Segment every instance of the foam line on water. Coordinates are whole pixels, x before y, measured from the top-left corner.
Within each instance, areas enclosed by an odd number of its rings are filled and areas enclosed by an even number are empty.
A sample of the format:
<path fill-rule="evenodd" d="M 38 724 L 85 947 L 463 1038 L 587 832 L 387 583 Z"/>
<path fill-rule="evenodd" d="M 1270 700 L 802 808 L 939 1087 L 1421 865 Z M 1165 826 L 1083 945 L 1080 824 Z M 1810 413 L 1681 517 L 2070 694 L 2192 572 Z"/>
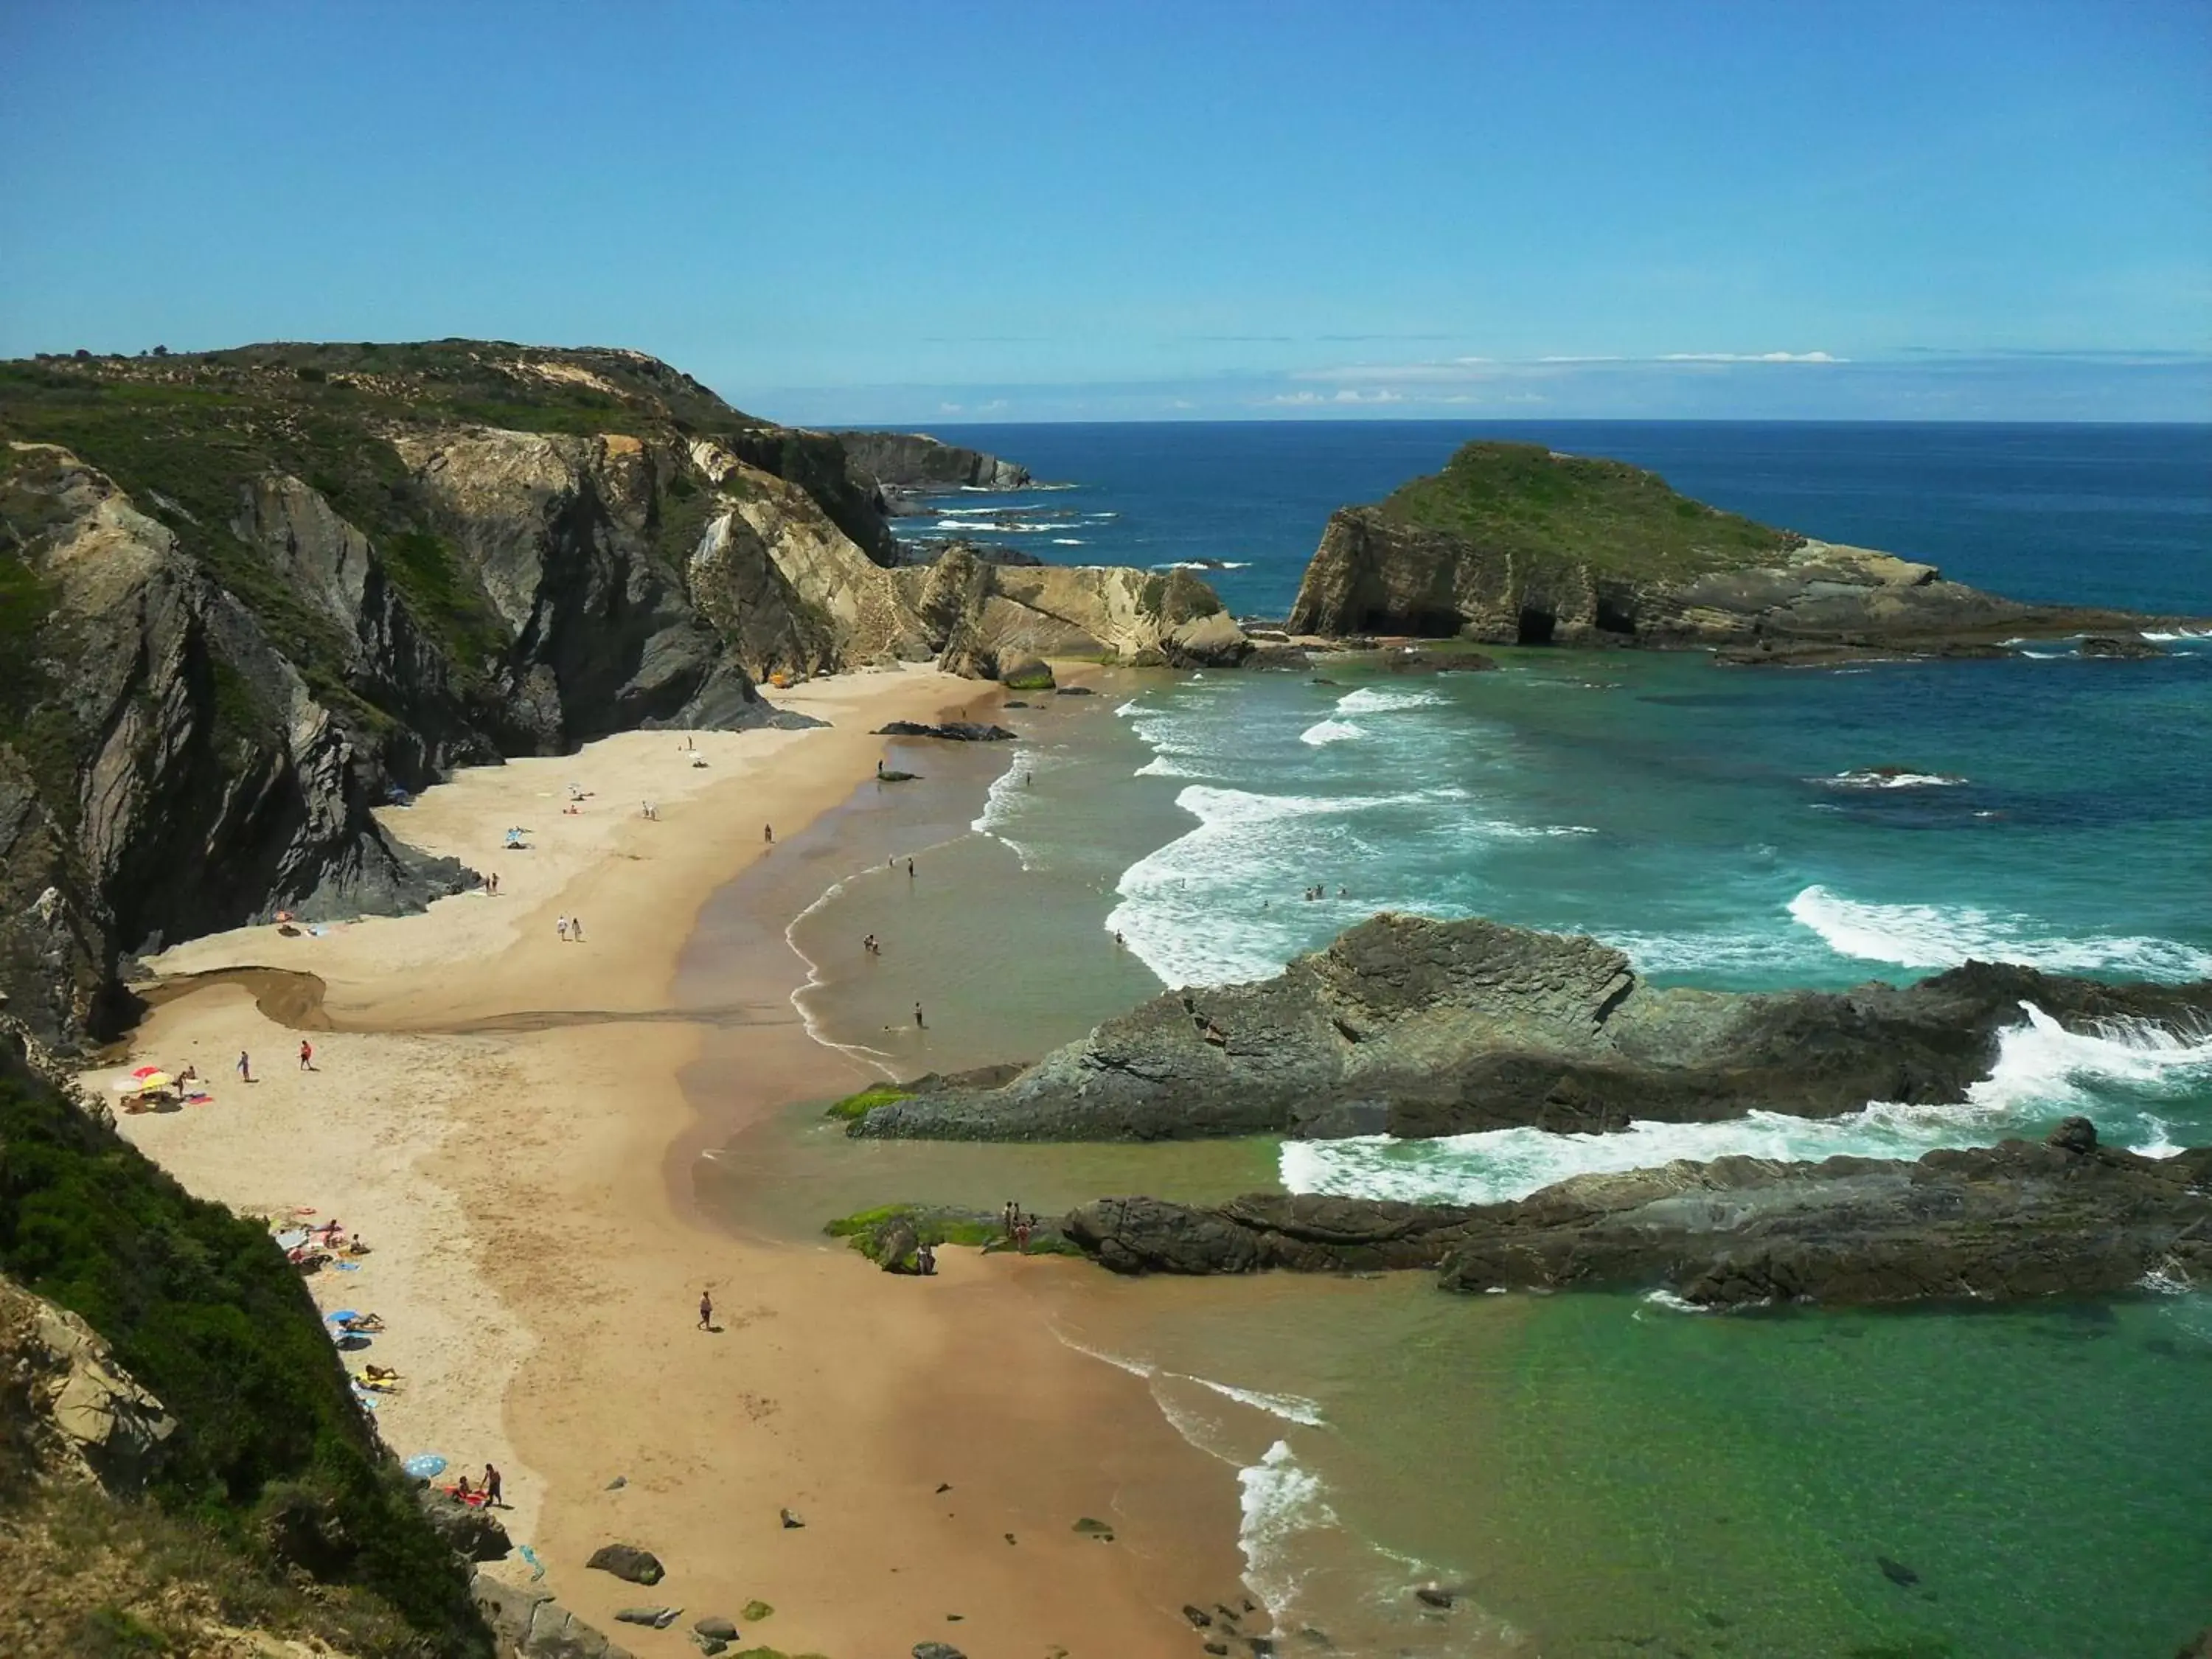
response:
<path fill-rule="evenodd" d="M 1800 891 L 1787 906 L 1793 921 L 1818 934 L 1837 954 L 1911 968 L 1939 969 L 1958 966 L 1971 959 L 2010 963 L 2063 973 L 2112 971 L 2148 979 L 2180 981 L 2212 977 L 2212 952 L 2182 942 L 2142 936 L 2054 936 L 2040 932 L 2033 918 L 1963 906 L 1881 903 L 1853 900 L 1816 884 Z"/>

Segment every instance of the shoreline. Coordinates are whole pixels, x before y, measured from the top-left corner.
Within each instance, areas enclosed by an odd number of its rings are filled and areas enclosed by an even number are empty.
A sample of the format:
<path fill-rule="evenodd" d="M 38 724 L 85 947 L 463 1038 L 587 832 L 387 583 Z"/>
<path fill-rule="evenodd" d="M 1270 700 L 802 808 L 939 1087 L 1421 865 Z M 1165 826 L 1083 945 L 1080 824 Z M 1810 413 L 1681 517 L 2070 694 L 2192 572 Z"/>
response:
<path fill-rule="evenodd" d="M 885 742 L 869 732 L 889 718 L 944 719 L 990 702 L 996 688 L 911 670 L 812 683 L 779 701 L 839 722 L 806 731 L 696 734 L 704 772 L 675 757 L 678 732 L 621 733 L 576 754 L 466 771 L 388 818 L 403 839 L 501 872 L 502 896 L 461 894 L 416 917 L 372 920 L 283 939 L 263 927 L 188 942 L 156 960 L 163 977 L 254 968 L 313 974 L 324 985 L 313 1073 L 292 1066 L 300 1031 L 270 1020 L 244 983 L 200 984 L 161 999 L 131 1040 L 133 1056 L 200 1066 L 216 1103 L 122 1119 L 125 1133 L 195 1191 L 243 1208 L 333 1212 L 375 1246 L 356 1273 L 311 1278 L 318 1303 L 380 1311 L 389 1328 L 362 1358 L 400 1369 L 406 1391 L 379 1403 L 379 1421 L 398 1454 L 439 1450 L 457 1474 L 500 1465 L 516 1541 L 532 1543 L 563 1605 L 603 1626 L 638 1592 L 580 1564 L 600 1542 L 641 1543 L 667 1563 L 666 1600 L 729 1616 L 757 1599 L 779 1610 L 745 1639 L 849 1658 L 945 1638 L 985 1656 L 1059 1644 L 1073 1654 L 1188 1652 L 1182 1602 L 1214 1601 L 1240 1584 L 1234 1491 L 1174 1435 L 1133 1381 L 1064 1346 L 1041 1320 L 1025 1280 L 1057 1265 L 947 1251 L 934 1284 L 888 1278 L 845 1249 L 731 1236 L 681 1196 L 696 1154 L 849 1065 L 810 1036 L 789 1000 L 796 961 L 779 962 L 783 993 L 689 1006 L 677 993 L 684 949 L 714 894 L 763 860 L 750 830 L 764 795 L 785 821 L 771 858 L 853 797 Z M 699 1111 L 679 1081 L 711 1032 L 743 1046 L 746 1094 Z M 589 944 L 556 947 L 554 911 L 586 916 Z M 536 853 L 493 851 L 511 823 L 532 823 Z M 1072 1529 L 1083 1515 L 1109 1519 L 1120 1540 L 1107 1547 Z M 717 1334 L 694 1329 L 701 1284 L 715 1287 Z M 596 791 L 573 817 L 553 805 L 568 781 Z M 230 1080 L 236 1048 L 257 1054 L 255 1085 Z"/>

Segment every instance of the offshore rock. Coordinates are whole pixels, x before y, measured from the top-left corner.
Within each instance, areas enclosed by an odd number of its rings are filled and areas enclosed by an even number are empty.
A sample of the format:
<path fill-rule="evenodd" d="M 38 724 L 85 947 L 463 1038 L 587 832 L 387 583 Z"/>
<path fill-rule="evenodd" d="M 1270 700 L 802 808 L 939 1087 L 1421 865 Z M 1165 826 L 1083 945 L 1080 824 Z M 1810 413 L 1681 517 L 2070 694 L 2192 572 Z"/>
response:
<path fill-rule="evenodd" d="M 2001 1030 L 2024 1019 L 2023 1003 L 2075 1029 L 2118 1018 L 2197 1026 L 2212 1019 L 2212 981 L 2187 985 L 2111 984 L 1975 962 L 1902 988 L 1875 981 L 1846 992 L 1725 993 L 1648 985 L 1621 951 L 1595 941 L 1474 919 L 1449 922 L 1384 912 L 1257 984 L 1170 991 L 1103 1024 L 998 1085 L 945 1085 L 874 1109 L 849 1127 L 859 1136 L 1024 1140 L 1156 1139 L 1246 1134 L 1438 1136 L 1522 1126 L 1576 1133 L 1623 1129 L 1633 1120 L 1715 1121 L 1759 1109 L 1822 1117 L 1858 1110 L 1870 1100 L 1954 1103 L 1991 1069 Z"/>
<path fill-rule="evenodd" d="M 1255 1194 L 1202 1210 L 1143 1199 L 1099 1200 L 1066 1218 L 1066 1237 L 1113 1271 L 1189 1273 L 1435 1268 L 1448 1290 L 1635 1288 L 1663 1290 L 1696 1306 L 1728 1307 L 1775 1301 L 1887 1304 L 1948 1298 L 1991 1300 L 2124 1292 L 2154 1270 L 2186 1277 L 2212 1270 L 2212 1147 L 2158 1160 L 2124 1152 L 2008 1140 L 1994 1148 L 1931 1152 L 1916 1163 L 1848 1158 L 1797 1164 L 1740 1157 L 1565 1181 L 1518 1201 L 1474 1206 L 1428 1206 L 1309 1195 Z"/>
<path fill-rule="evenodd" d="M 1724 513 L 1678 495 L 1655 475 L 1616 461 L 1564 455 L 1532 445 L 1480 442 L 1463 446 L 1440 474 L 1411 482 L 1379 505 L 1344 507 L 1330 518 L 1287 622 L 1291 634 L 1455 635 L 1496 644 L 1732 647 L 1730 660 L 1808 664 L 1876 654 L 2002 654 L 2006 637 L 2140 628 L 2153 620 L 2106 610 L 2025 605 L 1943 579 L 1936 567 L 1868 549 L 1825 543 Z"/>

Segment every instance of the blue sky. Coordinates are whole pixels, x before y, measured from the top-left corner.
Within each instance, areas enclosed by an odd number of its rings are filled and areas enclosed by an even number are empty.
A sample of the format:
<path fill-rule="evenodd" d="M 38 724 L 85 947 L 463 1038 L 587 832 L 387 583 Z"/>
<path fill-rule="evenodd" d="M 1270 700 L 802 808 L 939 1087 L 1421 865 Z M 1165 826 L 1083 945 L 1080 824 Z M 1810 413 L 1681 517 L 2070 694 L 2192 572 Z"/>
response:
<path fill-rule="evenodd" d="M 0 351 L 184 349 L 269 338 L 489 337 L 647 349 L 760 413 L 809 422 L 1348 415 L 2212 419 L 2212 3 L 2100 0 L 2081 3 L 1567 3 L 793 4 L 58 5 L 0 0 Z"/>

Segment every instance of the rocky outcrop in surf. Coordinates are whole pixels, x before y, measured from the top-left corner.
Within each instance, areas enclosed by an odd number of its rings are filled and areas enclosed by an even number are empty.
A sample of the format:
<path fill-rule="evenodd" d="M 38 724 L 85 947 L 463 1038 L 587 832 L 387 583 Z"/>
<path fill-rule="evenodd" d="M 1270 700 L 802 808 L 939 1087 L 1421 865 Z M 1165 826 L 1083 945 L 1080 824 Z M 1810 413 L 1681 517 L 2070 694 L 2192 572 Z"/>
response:
<path fill-rule="evenodd" d="M 1820 1117 L 1858 1110 L 1869 1102 L 1957 1103 L 1996 1060 L 2000 1030 L 2022 1023 L 2024 1003 L 2076 1030 L 2113 1019 L 2143 1019 L 2197 1030 L 2212 1024 L 2212 985 L 2112 984 L 1976 962 L 1902 988 L 1875 981 L 1846 992 L 1726 993 L 1649 985 L 1621 951 L 1594 940 L 1474 920 L 1446 922 L 1385 912 L 1260 983 L 1168 992 L 1052 1053 L 998 1087 L 927 1090 L 866 1113 L 848 1132 L 865 1136 L 988 1139 L 1147 1140 L 1264 1133 L 1321 1138 L 1374 1133 L 1425 1138 L 1522 1126 L 1576 1133 L 1622 1129 L 1632 1121 L 1713 1121 L 1759 1109 Z"/>
<path fill-rule="evenodd" d="M 2104 610 L 2022 604 L 1942 578 L 1936 567 L 1869 549 L 1823 542 L 1720 511 L 1676 493 L 1655 474 L 1615 461 L 1565 455 L 1533 445 L 1476 441 L 1462 447 L 1441 473 L 1410 483 L 1377 505 L 1345 507 L 1332 516 L 1303 580 L 1288 624 L 1293 634 L 1456 635 L 1486 643 L 1722 648 L 1731 663 L 1812 665 L 1874 655 L 2002 655 L 2007 638 L 2172 626 L 2172 620 Z"/>
<path fill-rule="evenodd" d="M 1009 491 L 1030 488 L 1035 482 L 1026 467 L 984 453 L 945 442 L 926 434 L 864 430 L 840 430 L 832 434 L 842 447 L 853 469 L 880 485 L 890 489 L 930 491 L 963 488 Z"/>
<path fill-rule="evenodd" d="M 1195 1273 L 1433 1268 L 1444 1288 L 1462 1291 L 1590 1288 L 1661 1290 L 1700 1308 L 1793 1302 L 1880 1304 L 1948 1299 L 1990 1301 L 2124 1292 L 2156 1272 L 2185 1282 L 2212 1268 L 2212 1147 L 2161 1159 L 2100 1147 L 2087 1120 L 2071 1120 L 2044 1144 L 2011 1139 L 1990 1149 L 1933 1151 L 1914 1163 L 1843 1157 L 1796 1164 L 1740 1156 L 1622 1174 L 1580 1176 L 1510 1203 L 1455 1207 L 1320 1196 L 1254 1194 L 1206 1209 L 1139 1198 L 1100 1200 L 1070 1214 L 1062 1229 L 1076 1246 L 1115 1272 Z"/>

